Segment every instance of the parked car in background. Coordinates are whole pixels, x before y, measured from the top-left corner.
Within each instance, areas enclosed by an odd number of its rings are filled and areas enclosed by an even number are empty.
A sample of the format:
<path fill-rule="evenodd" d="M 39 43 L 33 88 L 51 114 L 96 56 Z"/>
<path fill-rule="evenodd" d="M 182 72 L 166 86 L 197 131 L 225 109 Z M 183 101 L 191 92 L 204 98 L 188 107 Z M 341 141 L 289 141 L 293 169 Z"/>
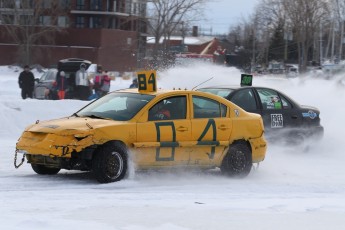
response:
<path fill-rule="evenodd" d="M 212 87 L 201 88 L 197 91 L 208 92 L 223 97 L 242 107 L 245 111 L 256 113 L 261 115 L 264 123 L 266 136 L 268 140 L 286 142 L 289 144 L 301 144 L 307 139 L 319 139 L 323 136 L 324 130 L 323 126 L 320 123 L 320 112 L 317 108 L 309 106 L 301 105 L 280 91 L 270 88 L 265 87 L 245 86 L 216 86 Z"/>
<path fill-rule="evenodd" d="M 39 79 L 36 79 L 35 85 L 34 88 L 34 98 L 39 99 L 56 99 L 52 93 L 52 89 L 53 89 L 56 83 L 56 77 L 58 70 L 56 69 L 49 69 L 43 73 Z"/>
<path fill-rule="evenodd" d="M 63 59 L 59 61 L 57 65 L 57 69 L 55 68 L 49 69 L 42 74 L 41 78 L 36 79 L 36 83 L 34 89 L 34 98 L 39 99 L 51 99 L 53 100 L 58 99 L 57 92 L 54 91 L 54 87 L 56 86 L 56 77 L 58 71 L 64 71 L 68 80 L 69 87 L 66 94 L 66 98 L 75 98 L 75 73 L 79 70 L 82 63 L 84 63 L 87 69 L 92 63 L 89 61 L 84 59 L 76 58 L 69 58 L 67 59 Z"/>

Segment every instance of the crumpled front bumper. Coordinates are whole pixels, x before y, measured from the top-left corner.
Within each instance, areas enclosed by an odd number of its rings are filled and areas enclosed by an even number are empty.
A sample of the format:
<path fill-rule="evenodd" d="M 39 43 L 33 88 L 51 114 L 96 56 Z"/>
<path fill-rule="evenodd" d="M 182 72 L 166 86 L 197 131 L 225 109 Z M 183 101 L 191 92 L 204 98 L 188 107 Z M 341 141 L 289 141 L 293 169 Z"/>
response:
<path fill-rule="evenodd" d="M 94 144 L 94 137 L 91 133 L 83 134 L 78 134 L 60 133 L 56 134 L 54 133 L 32 132 L 28 131 L 24 131 L 24 132 L 17 142 L 16 147 L 18 151 L 34 155 L 43 155 L 53 157 L 59 157 L 70 158 L 73 151 L 74 152 L 80 152 L 85 148 Z"/>

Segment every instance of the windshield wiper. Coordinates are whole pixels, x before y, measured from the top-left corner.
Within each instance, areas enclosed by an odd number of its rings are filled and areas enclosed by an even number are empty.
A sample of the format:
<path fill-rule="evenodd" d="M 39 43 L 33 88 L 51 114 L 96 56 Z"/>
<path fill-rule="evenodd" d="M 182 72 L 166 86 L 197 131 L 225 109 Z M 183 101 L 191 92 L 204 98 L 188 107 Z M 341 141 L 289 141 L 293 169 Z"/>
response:
<path fill-rule="evenodd" d="M 72 116 L 78 117 L 80 116 L 76 113 L 73 113 Z"/>
<path fill-rule="evenodd" d="M 98 119 L 109 119 L 109 118 L 98 116 L 93 114 L 91 115 L 85 115 L 85 117 L 93 118 Z"/>

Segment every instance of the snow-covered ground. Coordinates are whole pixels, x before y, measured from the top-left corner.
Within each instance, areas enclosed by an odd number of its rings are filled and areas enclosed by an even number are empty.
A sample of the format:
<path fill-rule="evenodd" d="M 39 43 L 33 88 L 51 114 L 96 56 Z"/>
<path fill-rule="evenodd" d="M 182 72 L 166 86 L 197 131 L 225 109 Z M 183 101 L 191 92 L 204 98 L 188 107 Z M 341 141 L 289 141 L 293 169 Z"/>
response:
<path fill-rule="evenodd" d="M 314 105 L 321 110 L 321 122 L 325 129 L 325 135 L 322 141 L 314 144 L 308 151 L 269 145 L 267 156 L 258 169 L 251 172 L 249 176 L 243 179 L 232 179 L 221 176 L 218 170 L 206 173 L 193 172 L 157 173 L 132 173 L 128 179 L 109 184 L 98 184 L 91 173 L 62 170 L 59 174 L 52 176 L 36 175 L 27 163 L 18 169 L 14 169 L 14 153 L 16 141 L 25 127 L 37 120 L 43 120 L 70 115 L 88 102 L 74 100 L 46 101 L 32 99 L 22 100 L 17 81 L 19 73 L 3 65 L 0 69 L 0 111 L 1 115 L 0 132 L 1 157 L 0 162 L 0 228 L 5 230 L 18 229 L 85 229 L 117 229 L 121 230 L 162 229 L 181 230 L 194 229 L 289 230 L 293 229 L 332 230 L 345 229 L 345 159 L 344 142 L 345 87 L 334 80 L 313 79 L 312 75 L 302 78 L 286 79 L 275 77 L 254 77 L 254 84 L 280 89 L 302 104 Z M 158 86 L 162 88 L 192 88 L 212 77 L 214 77 L 202 86 L 225 84 L 239 84 L 240 72 L 235 69 L 216 66 L 203 65 L 191 67 L 177 68 L 158 73 L 159 79 Z M 117 78 L 111 85 L 112 90 L 128 87 L 131 81 Z"/>

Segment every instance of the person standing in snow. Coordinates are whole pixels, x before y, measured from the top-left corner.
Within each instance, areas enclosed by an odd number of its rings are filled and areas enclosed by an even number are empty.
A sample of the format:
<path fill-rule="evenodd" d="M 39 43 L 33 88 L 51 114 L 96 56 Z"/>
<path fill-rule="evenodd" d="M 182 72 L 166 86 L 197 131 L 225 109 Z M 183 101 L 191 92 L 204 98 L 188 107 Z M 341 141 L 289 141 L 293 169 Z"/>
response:
<path fill-rule="evenodd" d="M 100 91 L 101 95 L 99 96 L 103 96 L 105 95 L 109 92 L 110 88 L 110 83 L 111 79 L 109 75 L 108 76 L 108 71 L 104 71 L 102 74 L 101 85 Z"/>
<path fill-rule="evenodd" d="M 93 88 L 95 91 L 96 98 L 98 98 L 102 96 L 103 95 L 101 87 L 102 87 L 103 77 L 103 71 L 102 66 L 98 65 L 97 68 L 97 73 L 93 79 Z"/>
<path fill-rule="evenodd" d="M 69 85 L 68 84 L 68 80 L 64 71 L 59 71 L 57 74 L 56 80 L 57 86 L 57 93 L 59 97 L 59 99 L 65 99 L 66 90 L 67 90 Z"/>
<path fill-rule="evenodd" d="M 132 80 L 132 84 L 128 87 L 131 88 L 138 88 L 138 82 L 137 78 L 135 78 Z"/>
<path fill-rule="evenodd" d="M 29 66 L 27 65 L 24 66 L 24 71 L 21 72 L 19 76 L 18 82 L 21 89 L 21 95 L 23 99 L 24 99 L 28 98 L 26 97 L 33 98 L 33 92 L 35 81 L 33 73 L 30 70 Z"/>
<path fill-rule="evenodd" d="M 87 72 L 86 71 L 86 65 L 83 63 L 82 63 L 79 70 L 76 72 L 75 81 L 76 88 L 77 98 L 81 100 L 88 100 L 88 98 L 90 95 L 90 84 Z"/>

